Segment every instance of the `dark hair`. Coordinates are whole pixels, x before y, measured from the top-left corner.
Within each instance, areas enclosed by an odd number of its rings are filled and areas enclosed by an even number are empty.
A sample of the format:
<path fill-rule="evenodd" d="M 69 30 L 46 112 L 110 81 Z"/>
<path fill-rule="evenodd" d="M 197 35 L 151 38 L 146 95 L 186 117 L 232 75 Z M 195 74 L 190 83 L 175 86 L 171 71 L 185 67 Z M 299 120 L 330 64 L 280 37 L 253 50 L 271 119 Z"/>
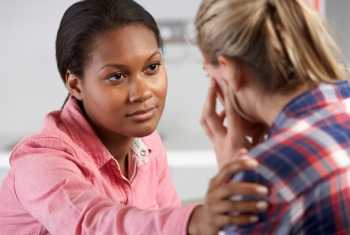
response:
<path fill-rule="evenodd" d="M 72 73 L 82 78 L 85 64 L 86 65 L 90 51 L 98 35 L 104 32 L 120 27 L 131 24 L 141 24 L 151 30 L 155 35 L 159 48 L 162 48 L 163 45 L 158 26 L 152 15 L 136 2 L 132 0 L 85 0 L 72 4 L 66 11 L 63 16 L 57 33 L 56 42 L 56 57 L 58 69 L 63 82 L 65 82 L 65 76 L 68 70 Z"/>

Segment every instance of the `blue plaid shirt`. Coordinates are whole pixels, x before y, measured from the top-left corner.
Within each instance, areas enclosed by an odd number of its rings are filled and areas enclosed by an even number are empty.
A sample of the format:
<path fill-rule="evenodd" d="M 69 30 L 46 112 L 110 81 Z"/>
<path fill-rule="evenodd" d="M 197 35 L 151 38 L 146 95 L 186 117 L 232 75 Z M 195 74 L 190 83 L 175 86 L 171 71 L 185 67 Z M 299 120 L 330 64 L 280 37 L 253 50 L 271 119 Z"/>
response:
<path fill-rule="evenodd" d="M 270 189 L 269 200 L 271 204 L 267 214 L 262 215 L 258 223 L 246 226 L 238 227 L 233 226 L 225 229 L 226 234 L 323 234 L 327 235 L 336 234 L 350 234 L 350 87 L 349 81 L 340 81 L 333 85 L 323 84 L 316 89 L 305 93 L 293 99 L 282 111 L 278 116 L 270 130 L 268 139 L 250 151 L 250 155 L 254 157 L 260 162 L 261 166 L 254 172 L 250 171 L 244 172 L 234 179 L 261 183 L 267 185 Z"/>

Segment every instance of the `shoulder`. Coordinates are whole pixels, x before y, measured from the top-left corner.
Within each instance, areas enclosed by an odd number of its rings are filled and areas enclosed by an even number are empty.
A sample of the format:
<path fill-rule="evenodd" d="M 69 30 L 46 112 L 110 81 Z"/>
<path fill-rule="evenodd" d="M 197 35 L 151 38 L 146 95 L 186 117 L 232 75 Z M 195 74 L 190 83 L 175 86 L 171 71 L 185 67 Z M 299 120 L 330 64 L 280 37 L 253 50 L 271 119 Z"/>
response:
<path fill-rule="evenodd" d="M 15 146 L 11 153 L 10 157 L 10 161 L 11 167 L 17 163 L 29 164 L 33 162 L 49 161 L 51 156 L 52 157 L 56 156 L 66 160 L 73 160 L 75 155 L 75 151 L 73 146 L 63 139 L 57 136 L 51 136 L 40 134 L 30 136 L 23 139 Z"/>
<path fill-rule="evenodd" d="M 296 134 L 287 132 L 277 136 L 274 136 L 250 151 L 249 154 L 256 159 L 260 164 L 256 172 L 261 177 L 271 186 L 272 190 L 271 194 L 272 200 L 279 203 L 284 202 L 290 202 L 299 196 L 304 194 L 316 186 L 321 182 L 328 179 L 328 177 L 336 171 L 335 167 L 330 164 L 326 166 L 328 159 L 332 158 L 332 154 L 327 149 L 325 145 L 320 142 L 319 138 L 315 137 L 312 132 L 298 133 Z"/>

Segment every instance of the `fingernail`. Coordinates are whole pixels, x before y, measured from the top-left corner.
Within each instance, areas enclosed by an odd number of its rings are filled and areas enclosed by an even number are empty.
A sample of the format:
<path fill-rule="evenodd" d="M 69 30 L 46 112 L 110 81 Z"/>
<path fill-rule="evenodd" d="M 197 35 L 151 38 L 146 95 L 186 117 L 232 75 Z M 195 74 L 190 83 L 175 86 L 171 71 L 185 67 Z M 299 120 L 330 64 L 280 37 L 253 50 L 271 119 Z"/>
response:
<path fill-rule="evenodd" d="M 252 159 L 250 159 L 247 161 L 248 167 L 250 167 L 254 168 L 258 166 L 258 162 Z"/>
<path fill-rule="evenodd" d="M 268 189 L 267 188 L 262 186 L 258 186 L 256 189 L 257 193 L 259 193 L 261 195 L 267 195 L 268 193 Z"/>
<path fill-rule="evenodd" d="M 256 205 L 256 206 L 259 210 L 264 211 L 267 209 L 268 205 L 265 201 L 259 201 Z"/>
<path fill-rule="evenodd" d="M 257 216 L 253 216 L 251 217 L 250 218 L 250 222 L 257 222 L 258 221 L 258 217 Z"/>
<path fill-rule="evenodd" d="M 238 152 L 237 156 L 238 155 L 242 157 L 247 156 L 248 151 L 245 149 L 239 149 Z"/>
<path fill-rule="evenodd" d="M 242 201 L 243 197 L 242 195 L 233 195 L 233 197 L 232 195 L 230 199 L 233 201 Z"/>

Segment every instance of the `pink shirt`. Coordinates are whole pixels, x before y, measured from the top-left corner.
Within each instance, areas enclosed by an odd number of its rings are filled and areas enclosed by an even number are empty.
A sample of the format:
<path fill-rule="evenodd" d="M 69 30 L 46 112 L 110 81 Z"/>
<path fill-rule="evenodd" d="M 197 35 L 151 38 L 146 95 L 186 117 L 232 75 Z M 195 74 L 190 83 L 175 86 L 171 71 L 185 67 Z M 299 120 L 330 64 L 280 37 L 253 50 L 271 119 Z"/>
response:
<path fill-rule="evenodd" d="M 0 235 L 14 234 L 19 235 L 26 234 L 30 235 L 57 234 L 61 235 L 86 234 L 111 235 L 115 234 L 148 235 L 157 235 L 186 234 L 187 223 L 194 206 L 181 207 L 179 198 L 171 181 L 167 163 L 165 150 L 159 137 L 156 133 L 141 139 L 135 139 L 133 146 L 133 154 L 129 161 L 130 175 L 129 180 L 122 176 L 119 166 L 105 147 L 100 141 L 82 114 L 78 105 L 74 99 L 70 99 L 62 111 L 58 111 L 48 114 L 43 129 L 39 134 L 25 139 L 18 144 L 12 152 L 10 160 L 11 168 L 0 189 Z"/>

